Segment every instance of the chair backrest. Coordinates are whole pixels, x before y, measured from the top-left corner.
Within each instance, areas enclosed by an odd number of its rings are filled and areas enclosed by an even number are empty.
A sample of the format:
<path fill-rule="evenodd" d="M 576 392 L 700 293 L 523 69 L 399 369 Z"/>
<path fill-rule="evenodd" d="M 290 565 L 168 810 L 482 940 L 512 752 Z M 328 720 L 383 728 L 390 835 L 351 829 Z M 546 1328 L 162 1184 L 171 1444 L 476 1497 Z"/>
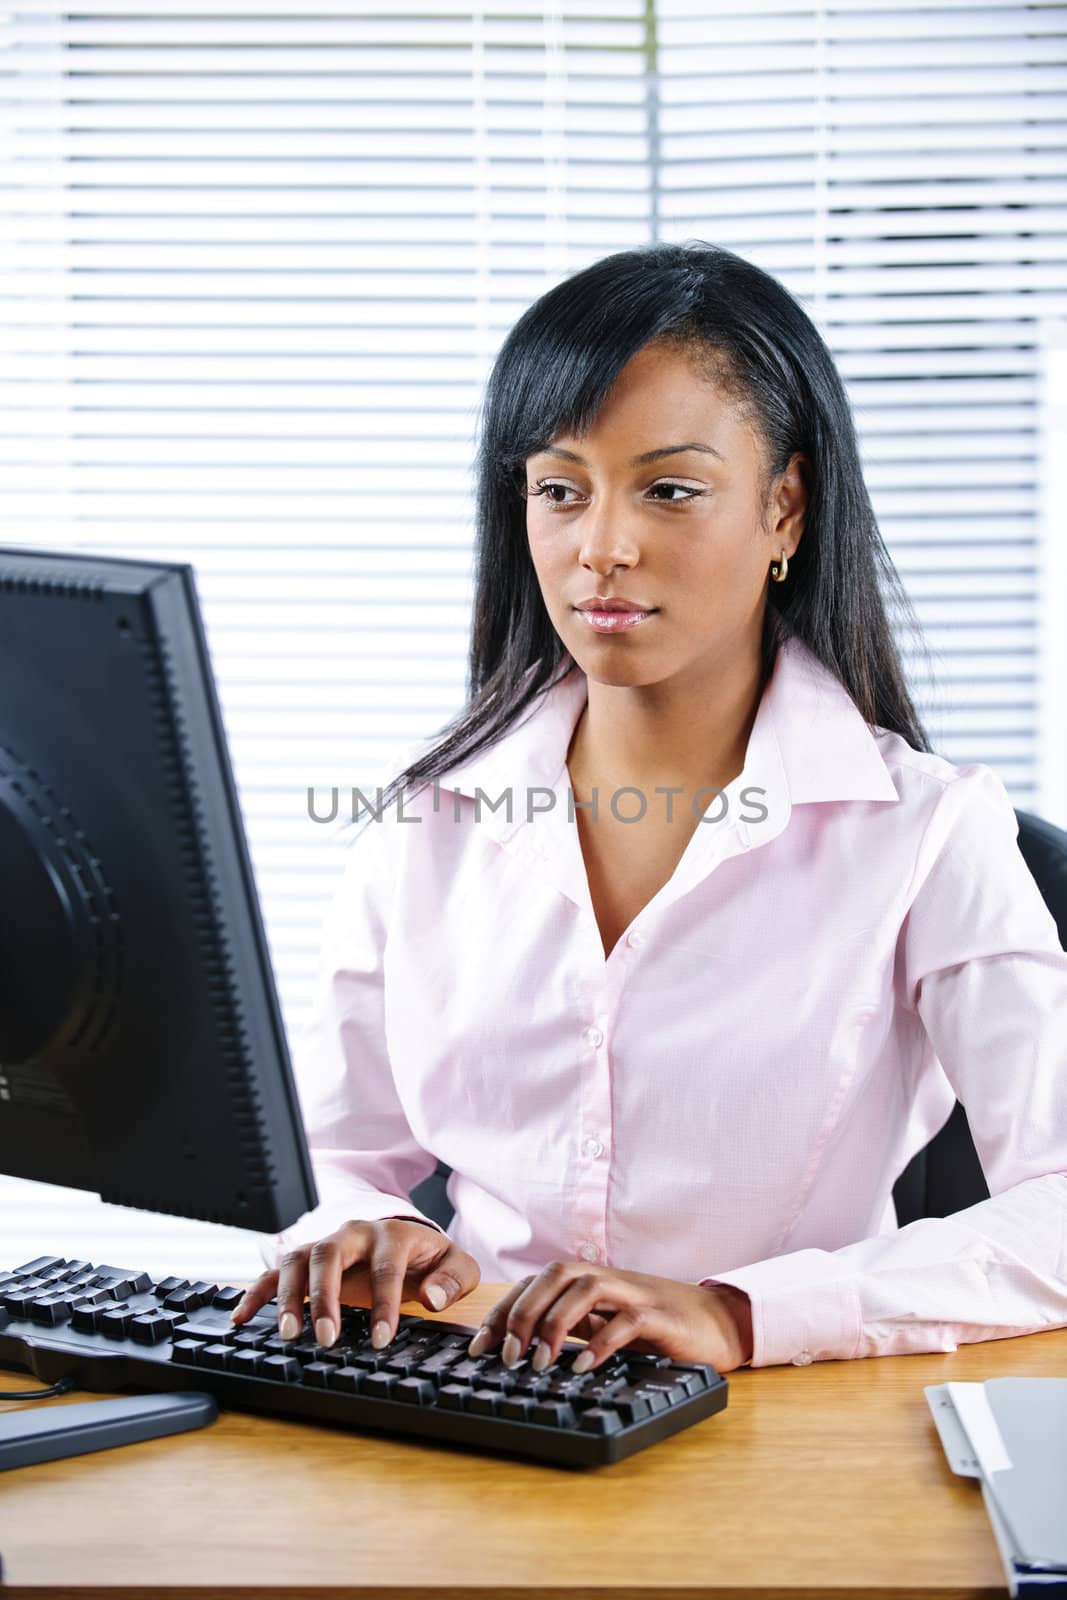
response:
<path fill-rule="evenodd" d="M 944 1217 L 990 1197 L 989 1191 L 971 1135 L 964 1108 L 958 1101 L 945 1124 L 905 1168 L 892 1189 L 899 1227 L 923 1217 Z M 1018 845 L 1055 922 L 1061 944 L 1067 951 L 1067 832 L 1039 816 L 1016 808 L 1019 827 Z"/>
<path fill-rule="evenodd" d="M 944 1217 L 989 1197 L 989 1192 L 968 1126 L 964 1107 L 958 1101 L 943 1127 L 904 1169 L 892 1190 L 899 1227 L 924 1216 Z M 1018 846 L 1056 923 L 1061 944 L 1067 951 L 1067 832 L 1035 814 L 1016 809 L 1019 826 Z M 455 1213 L 445 1187 L 452 1169 L 440 1160 L 434 1173 L 410 1191 L 412 1202 L 446 1229 Z"/>

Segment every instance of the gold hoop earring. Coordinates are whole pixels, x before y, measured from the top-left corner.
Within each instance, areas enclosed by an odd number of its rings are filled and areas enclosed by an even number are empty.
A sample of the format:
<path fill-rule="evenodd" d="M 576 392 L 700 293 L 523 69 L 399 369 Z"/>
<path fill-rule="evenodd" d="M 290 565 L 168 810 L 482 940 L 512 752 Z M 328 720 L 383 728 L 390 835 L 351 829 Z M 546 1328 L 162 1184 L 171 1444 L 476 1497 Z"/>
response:
<path fill-rule="evenodd" d="M 782 549 L 779 561 L 772 562 L 770 566 L 770 574 L 773 581 L 780 582 L 785 581 L 788 571 L 788 559 L 784 549 Z"/>

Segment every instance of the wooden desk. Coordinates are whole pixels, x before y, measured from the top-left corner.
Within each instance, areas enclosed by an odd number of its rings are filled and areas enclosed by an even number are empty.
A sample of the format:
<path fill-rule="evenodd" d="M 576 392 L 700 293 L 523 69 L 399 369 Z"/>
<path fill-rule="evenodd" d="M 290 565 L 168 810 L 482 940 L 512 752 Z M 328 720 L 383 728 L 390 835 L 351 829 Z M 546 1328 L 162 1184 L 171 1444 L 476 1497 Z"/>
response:
<path fill-rule="evenodd" d="M 732 1372 L 727 1410 L 614 1466 L 581 1474 L 506 1458 L 229 1411 L 205 1430 L 8 1472 L 0 1480 L 0 1542 L 6 1582 L 0 1600 L 48 1600 L 78 1594 L 203 1600 L 224 1595 L 409 1600 L 602 1600 L 753 1596 L 776 1600 L 921 1597 L 950 1600 L 1006 1594 L 1000 1562 L 979 1488 L 949 1471 L 923 1392 L 923 1385 L 1001 1375 L 1067 1375 L 1067 1328 L 962 1346 L 953 1354 L 830 1362 Z M 476 1325 L 505 1289 L 483 1283 L 444 1318 Z M 3 1387 L 16 1388 L 23 1376 L 5 1373 Z M 56 1406 L 86 1398 L 78 1393 L 47 1403 Z"/>

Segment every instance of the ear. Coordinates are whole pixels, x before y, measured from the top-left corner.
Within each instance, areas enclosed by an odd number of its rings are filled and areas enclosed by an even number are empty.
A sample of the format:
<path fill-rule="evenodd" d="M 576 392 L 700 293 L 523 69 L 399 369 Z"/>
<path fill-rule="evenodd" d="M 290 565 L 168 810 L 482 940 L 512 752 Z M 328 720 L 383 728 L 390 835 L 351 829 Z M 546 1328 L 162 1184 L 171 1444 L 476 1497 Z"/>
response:
<path fill-rule="evenodd" d="M 778 480 L 774 493 L 770 519 L 772 544 L 777 548 L 784 547 L 789 557 L 793 555 L 802 537 L 808 503 L 810 470 L 806 457 L 797 451 Z"/>

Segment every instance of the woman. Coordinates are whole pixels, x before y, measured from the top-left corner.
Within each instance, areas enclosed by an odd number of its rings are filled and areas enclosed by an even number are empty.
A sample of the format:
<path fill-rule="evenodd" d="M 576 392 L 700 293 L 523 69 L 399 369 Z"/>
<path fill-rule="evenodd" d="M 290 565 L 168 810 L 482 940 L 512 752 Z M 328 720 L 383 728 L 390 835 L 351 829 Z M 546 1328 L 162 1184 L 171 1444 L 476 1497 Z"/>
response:
<path fill-rule="evenodd" d="M 524 314 L 503 344 L 488 385 L 479 465 L 477 573 L 468 703 L 454 724 L 406 765 L 360 833 L 329 916 L 317 1002 L 296 1066 L 322 1204 L 270 1247 L 269 1266 L 234 1314 L 240 1322 L 277 1293 L 282 1337 L 296 1335 L 307 1289 L 319 1342 L 336 1339 L 342 1298 L 371 1306 L 377 1346 L 393 1337 L 403 1300 L 455 1307 L 481 1279 L 513 1281 L 470 1348 L 544 1368 L 571 1336 L 590 1341 L 576 1370 L 597 1366 L 621 1346 L 719 1367 L 933 1350 L 1067 1323 L 1063 1216 L 1067 1185 L 1067 954 L 1018 848 L 1015 812 L 1000 780 L 983 764 L 957 767 L 932 752 L 905 686 L 882 591 L 913 621 L 866 495 L 849 405 L 829 352 L 802 307 L 772 278 L 728 250 L 663 244 L 609 256 L 550 290 Z M 897 1228 L 890 1190 L 960 1097 L 993 1197 L 954 1216 Z M 408 1193 L 441 1159 L 452 1167 L 450 1234 L 420 1213 Z"/>

